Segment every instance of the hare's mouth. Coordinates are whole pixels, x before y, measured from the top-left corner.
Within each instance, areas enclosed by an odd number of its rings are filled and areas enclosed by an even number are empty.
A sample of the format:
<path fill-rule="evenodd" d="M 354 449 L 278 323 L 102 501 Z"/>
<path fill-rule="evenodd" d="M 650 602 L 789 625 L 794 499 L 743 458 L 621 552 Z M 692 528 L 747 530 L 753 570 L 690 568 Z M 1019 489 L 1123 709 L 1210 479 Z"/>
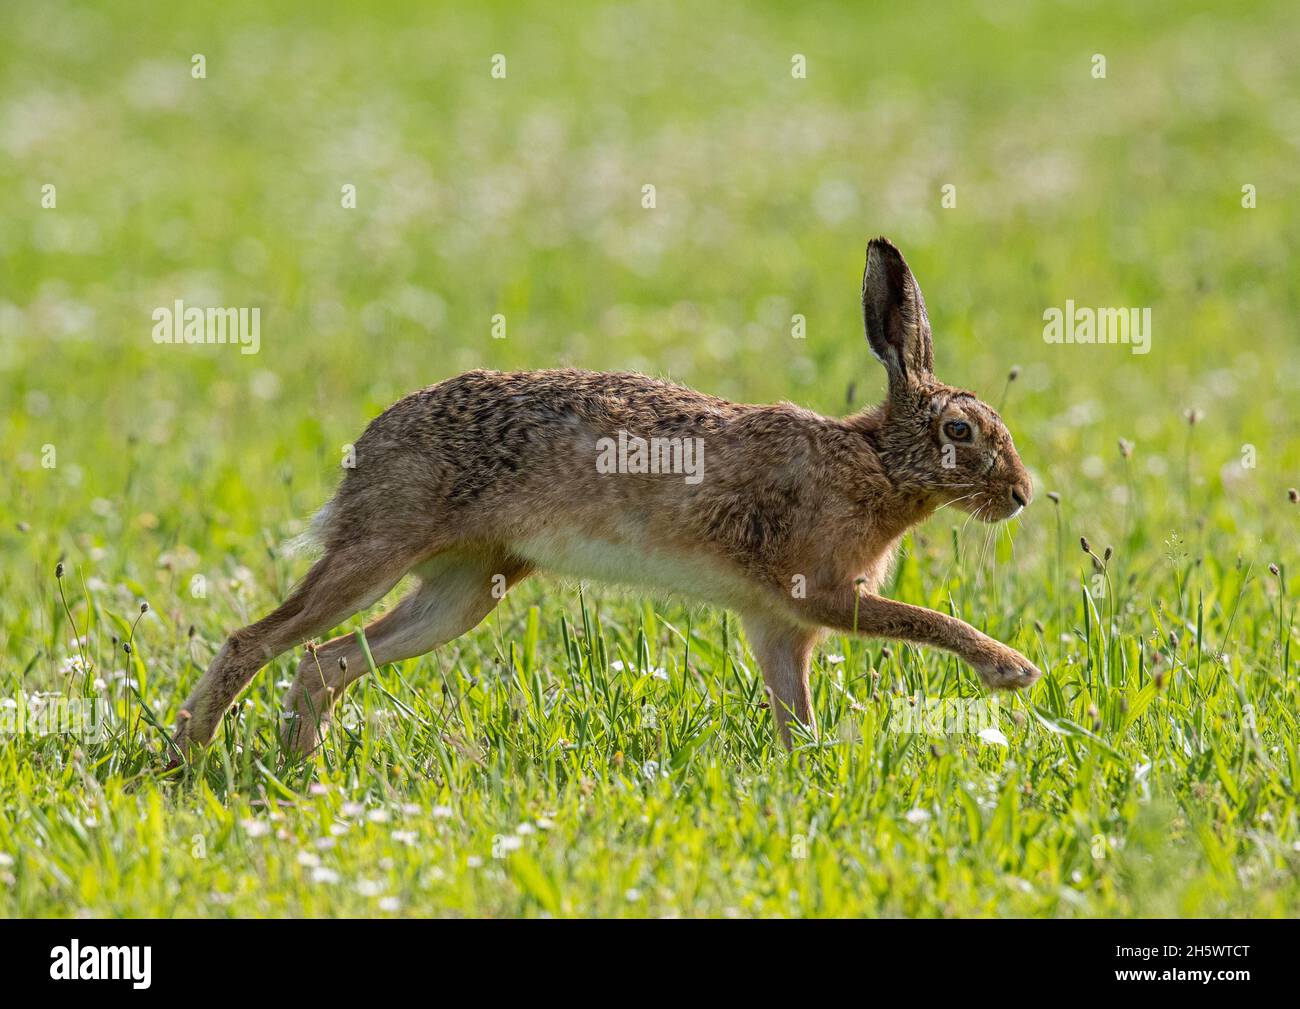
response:
<path fill-rule="evenodd" d="M 1012 519 L 1019 515 L 1024 509 L 1024 504 L 1018 501 L 1011 501 L 982 495 L 952 502 L 954 506 L 961 509 L 980 521 L 991 524 Z"/>

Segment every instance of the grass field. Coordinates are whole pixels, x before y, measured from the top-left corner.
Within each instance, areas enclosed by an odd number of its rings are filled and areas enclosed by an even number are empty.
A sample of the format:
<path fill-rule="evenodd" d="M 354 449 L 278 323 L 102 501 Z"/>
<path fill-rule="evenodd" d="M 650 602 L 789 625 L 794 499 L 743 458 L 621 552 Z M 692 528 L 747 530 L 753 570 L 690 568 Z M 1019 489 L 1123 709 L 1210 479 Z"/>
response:
<path fill-rule="evenodd" d="M 1295 915 L 1300 897 L 1300 650 L 1287 583 L 1300 539 L 1300 443 L 1296 167 L 1300 152 L 1300 27 L 1291 3 L 1022 3 L 935 8 L 804 5 L 367 5 L 56 3 L 19 0 L 0 11 L 0 716 L 0 916 L 632 915 L 893 916 Z M 858 293 L 865 239 L 883 232 L 903 248 L 927 295 L 940 376 L 999 404 L 1038 489 L 1034 506 L 1008 526 L 985 527 L 947 509 L 909 536 L 888 594 L 955 613 L 1032 657 L 1047 675 L 1026 694 L 1002 699 L 989 731 L 906 731 L 914 703 L 986 698 L 972 670 L 939 651 L 835 637 L 817 652 L 813 681 L 821 735 L 789 756 L 775 743 L 758 673 L 736 620 L 720 611 L 541 578 L 524 583 L 477 631 L 427 657 L 376 670 L 347 695 L 347 717 L 313 763 L 288 764 L 274 740 L 279 704 L 299 656 L 285 655 L 259 677 L 196 772 L 162 776 L 162 727 L 229 632 L 275 607 L 309 561 L 287 547 L 333 490 L 346 446 L 398 395 L 473 367 L 638 369 L 732 398 L 847 413 L 881 397 L 885 378 L 863 341 Z M 260 351 L 154 343 L 152 311 L 175 302 L 261 307 Z M 1044 310 L 1075 304 L 1151 308 L 1151 348 L 1047 344 Z M 104 735 L 18 731 L 17 715 L 63 698 L 98 700 Z"/>

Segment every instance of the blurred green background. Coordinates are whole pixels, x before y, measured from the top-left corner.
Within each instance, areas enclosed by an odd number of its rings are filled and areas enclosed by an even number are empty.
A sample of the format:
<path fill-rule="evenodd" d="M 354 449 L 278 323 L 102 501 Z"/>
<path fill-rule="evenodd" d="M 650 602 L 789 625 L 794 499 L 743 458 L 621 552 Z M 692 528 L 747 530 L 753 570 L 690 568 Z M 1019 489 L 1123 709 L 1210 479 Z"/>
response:
<path fill-rule="evenodd" d="M 946 512 L 917 534 L 895 589 L 911 601 L 982 607 L 964 614 L 1055 664 L 1076 660 L 1078 617 L 1060 611 L 1079 595 L 1078 535 L 1114 548 L 1138 651 L 1150 616 L 1195 629 L 1193 577 L 1225 644 L 1233 631 L 1270 663 L 1291 633 L 1269 623 L 1285 604 L 1263 566 L 1294 553 L 1299 511 L 1286 494 L 1300 479 L 1296 170 L 1300 159 L 1300 26 L 1293 3 L 621 4 L 66 3 L 6 0 L 0 19 L 0 652 L 8 692 L 57 683 L 71 636 L 51 575 L 56 559 L 69 562 L 74 619 L 105 649 L 109 611 L 130 618 L 140 598 L 152 601 L 148 702 L 168 721 L 178 694 L 233 626 L 270 608 L 305 564 L 279 549 L 333 489 L 343 448 L 398 395 L 473 367 L 645 370 L 727 397 L 847 413 L 881 397 L 885 378 L 863 343 L 858 292 L 866 239 L 884 233 L 902 248 L 926 293 L 940 377 L 1000 403 L 1040 497 L 1012 530 L 953 532 Z M 261 307 L 261 351 L 154 344 L 151 312 L 179 298 L 189 305 Z M 1069 299 L 1080 305 L 1151 307 L 1152 351 L 1045 344 L 1042 312 Z M 524 596 L 549 621 L 573 593 L 539 581 Z M 1295 830 L 1294 786 L 1270 813 L 1284 850 Z M 1279 761 L 1296 739 L 1290 715 L 1273 727 Z M 614 622 L 635 625 L 640 609 L 613 603 Z M 207 598 L 191 593 L 195 573 L 212 581 Z M 342 186 L 356 186 L 356 209 L 341 207 Z M 806 339 L 791 338 L 793 315 L 806 317 Z M 1261 769 L 1261 788 L 1279 788 L 1279 772 Z M 56 186 L 57 208 L 41 207 L 44 185 Z M 506 316 L 506 338 L 491 338 L 495 314 Z M 506 77 L 492 77 L 493 54 L 505 55 Z"/>

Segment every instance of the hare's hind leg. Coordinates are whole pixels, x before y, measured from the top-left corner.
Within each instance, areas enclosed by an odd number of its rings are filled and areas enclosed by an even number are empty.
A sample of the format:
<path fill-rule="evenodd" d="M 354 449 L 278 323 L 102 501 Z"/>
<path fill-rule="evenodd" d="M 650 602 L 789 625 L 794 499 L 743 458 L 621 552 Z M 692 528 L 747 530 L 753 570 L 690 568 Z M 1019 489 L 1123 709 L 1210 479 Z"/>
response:
<path fill-rule="evenodd" d="M 454 550 L 433 557 L 415 569 L 422 583 L 390 611 L 368 625 L 365 634 L 375 666 L 417 657 L 473 629 L 498 605 L 507 590 L 531 572 L 530 566 L 500 550 L 473 552 Z M 356 635 L 347 633 L 326 643 L 304 656 L 285 702 L 282 742 L 288 748 L 305 755 L 315 749 L 330 718 L 331 709 L 346 686 L 369 670 Z"/>
<path fill-rule="evenodd" d="M 207 745 L 227 708 L 261 668 L 284 651 L 323 632 L 377 601 L 391 589 L 417 558 L 385 544 L 374 543 L 337 549 L 318 560 L 282 606 L 261 620 L 230 635 L 181 709 L 174 739 L 173 760 L 188 757 Z"/>
<path fill-rule="evenodd" d="M 809 678 L 812 652 L 821 632 L 798 624 L 788 618 L 767 614 L 747 614 L 743 618 L 751 649 L 761 669 L 769 696 L 772 717 L 781 741 L 787 749 L 791 746 L 791 724 L 796 721 L 816 732 Z"/>

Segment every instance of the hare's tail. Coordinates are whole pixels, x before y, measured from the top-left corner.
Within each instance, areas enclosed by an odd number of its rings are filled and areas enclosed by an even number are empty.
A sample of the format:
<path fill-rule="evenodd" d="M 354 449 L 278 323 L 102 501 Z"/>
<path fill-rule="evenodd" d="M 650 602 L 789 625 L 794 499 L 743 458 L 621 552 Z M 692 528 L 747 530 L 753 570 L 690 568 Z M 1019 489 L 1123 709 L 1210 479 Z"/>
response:
<path fill-rule="evenodd" d="M 314 514 L 305 530 L 287 541 L 284 548 L 289 556 L 317 556 L 323 552 L 328 530 L 336 510 L 335 500 L 330 500 Z"/>

